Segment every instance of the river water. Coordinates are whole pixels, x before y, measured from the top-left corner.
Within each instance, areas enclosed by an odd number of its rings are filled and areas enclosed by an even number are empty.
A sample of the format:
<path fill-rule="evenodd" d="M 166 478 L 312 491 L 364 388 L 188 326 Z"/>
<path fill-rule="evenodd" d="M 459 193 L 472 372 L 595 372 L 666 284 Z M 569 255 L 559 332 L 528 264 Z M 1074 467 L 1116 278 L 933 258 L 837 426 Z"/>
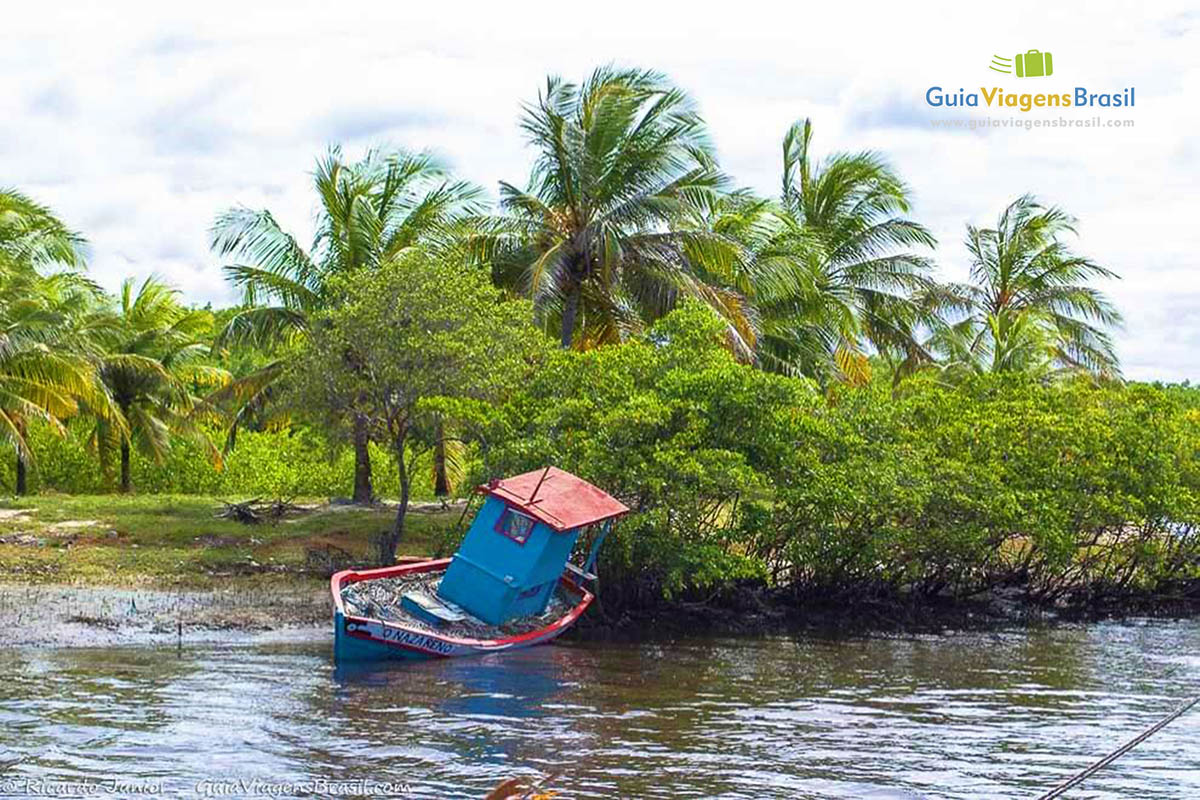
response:
<path fill-rule="evenodd" d="M 158 788 L 162 796 L 268 796 L 355 790 L 313 782 L 352 779 L 389 783 L 401 797 L 478 798 L 507 776 L 558 773 L 548 784 L 559 798 L 1031 798 L 1094 760 L 1200 691 L 1200 622 L 1141 622 L 934 636 L 807 638 L 690 639 L 638 644 L 567 643 L 493 657 L 432 662 L 345 675 L 334 669 L 325 637 L 244 645 L 86 649 L 10 649 L 0 652 L 0 785 L 6 797 L 86 780 L 119 795 Z M 1101 773 L 1070 798 L 1200 798 L 1200 708 Z"/>

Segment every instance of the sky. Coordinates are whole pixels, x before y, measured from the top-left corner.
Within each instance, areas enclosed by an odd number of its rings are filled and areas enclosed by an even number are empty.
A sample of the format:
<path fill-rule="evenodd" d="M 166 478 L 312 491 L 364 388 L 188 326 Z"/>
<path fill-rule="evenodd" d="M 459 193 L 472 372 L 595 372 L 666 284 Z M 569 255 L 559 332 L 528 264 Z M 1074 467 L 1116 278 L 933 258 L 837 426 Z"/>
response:
<path fill-rule="evenodd" d="M 540 3 L 242 2 L 234 3 L 15 3 L 0 14 L 0 186 L 16 187 L 50 206 L 91 241 L 90 273 L 111 291 L 127 276 L 161 275 L 195 302 L 230 303 L 237 300 L 207 242 L 214 216 L 233 205 L 267 208 L 305 244 L 311 239 L 315 202 L 310 183 L 314 160 L 335 142 L 352 158 L 374 145 L 431 150 L 494 196 L 500 179 L 524 185 L 532 159 L 518 126 L 522 103 L 534 100 L 548 74 L 578 80 L 606 62 L 661 70 L 699 102 L 725 170 L 740 184 L 768 194 L 778 192 L 781 138 L 793 120 L 812 118 L 816 153 L 877 149 L 899 170 L 915 194 L 912 217 L 930 227 L 940 242 L 932 256 L 943 279 L 965 280 L 969 264 L 962 242 L 966 224 L 991 225 L 1006 204 L 1027 191 L 1079 218 L 1074 248 L 1122 276 L 1103 285 L 1126 319 L 1116 338 L 1127 378 L 1200 381 L 1200 143 L 1200 5 L 1194 2 L 1058 3 L 1006 1 L 972 10 L 966 3 L 665 3 Z M 1083 109 L 933 108 L 925 100 L 932 85 L 946 90 L 1062 93 L 1135 91 L 1135 107 Z M 933 120 L 1090 119 L 1134 121 L 1129 127 L 934 129 Z M 1033 49 L 1053 54 L 1053 75 L 1023 79 L 989 70 L 993 54 L 1008 58 Z"/>

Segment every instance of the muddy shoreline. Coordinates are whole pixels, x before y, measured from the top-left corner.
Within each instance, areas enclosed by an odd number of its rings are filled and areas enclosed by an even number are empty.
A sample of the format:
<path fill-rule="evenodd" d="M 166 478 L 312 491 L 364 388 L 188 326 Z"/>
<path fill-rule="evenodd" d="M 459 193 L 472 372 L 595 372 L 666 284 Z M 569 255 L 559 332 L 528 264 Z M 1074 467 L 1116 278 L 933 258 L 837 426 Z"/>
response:
<path fill-rule="evenodd" d="M 264 589 L 192 590 L 142 589 L 49 585 L 0 584 L 0 623 L 6 632 L 6 645 L 18 647 L 87 647 L 245 641 L 328 635 L 331 609 L 327 587 L 316 585 Z"/>
<path fill-rule="evenodd" d="M 7 632 L 6 644 L 15 647 L 88 647 L 253 642 L 331 637 L 332 605 L 326 583 L 311 581 L 292 585 L 242 586 L 213 590 L 132 588 L 0 583 L 0 623 Z M 714 603 L 677 602 L 648 609 L 619 609 L 605 605 L 602 597 L 565 638 L 581 640 L 639 641 L 693 635 L 744 636 L 803 634 L 830 636 L 927 633 L 1084 623 L 1126 618 L 1190 618 L 1200 616 L 1200 596 L 1124 598 L 1120 603 L 1082 607 L 1041 607 L 1006 598 L 987 598 L 970 602 L 916 603 L 880 600 L 848 602 L 816 597 L 802 598 L 751 590 Z"/>

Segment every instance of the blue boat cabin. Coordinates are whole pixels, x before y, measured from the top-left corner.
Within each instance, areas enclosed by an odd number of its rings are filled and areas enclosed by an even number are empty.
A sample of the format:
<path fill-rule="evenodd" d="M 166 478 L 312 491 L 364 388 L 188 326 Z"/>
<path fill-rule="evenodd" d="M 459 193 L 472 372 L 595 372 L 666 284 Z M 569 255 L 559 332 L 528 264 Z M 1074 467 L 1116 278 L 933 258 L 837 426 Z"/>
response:
<path fill-rule="evenodd" d="M 630 509 L 600 489 L 563 470 L 549 467 L 502 480 L 494 480 L 478 489 L 486 498 L 437 589 L 439 597 L 490 624 L 498 625 L 515 618 L 541 613 L 546 609 L 580 534 L 591 525 L 599 526 L 583 571 L 592 569 L 599 544 L 615 520 Z"/>

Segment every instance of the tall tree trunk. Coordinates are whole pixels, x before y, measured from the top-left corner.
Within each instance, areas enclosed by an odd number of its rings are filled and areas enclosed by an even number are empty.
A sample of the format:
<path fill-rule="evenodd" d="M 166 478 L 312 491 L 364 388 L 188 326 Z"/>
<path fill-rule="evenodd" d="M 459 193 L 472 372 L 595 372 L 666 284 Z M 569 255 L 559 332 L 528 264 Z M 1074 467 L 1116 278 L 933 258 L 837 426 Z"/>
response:
<path fill-rule="evenodd" d="M 578 283 L 574 283 L 567 293 L 562 315 L 560 340 L 562 349 L 569 349 L 572 344 L 580 297 L 581 287 Z"/>
<path fill-rule="evenodd" d="M 126 439 L 122 439 L 120 447 L 120 472 L 119 491 L 124 494 L 131 492 L 130 451 L 130 442 Z"/>
<path fill-rule="evenodd" d="M 25 456 L 19 444 L 16 448 L 15 492 L 18 496 L 26 494 L 27 490 L 27 464 Z M 15 423 L 17 432 L 21 439 L 25 441 L 26 435 L 26 427 L 23 420 L 19 416 Z"/>
<path fill-rule="evenodd" d="M 396 515 L 390 530 L 380 537 L 379 560 L 382 566 L 394 564 L 396 560 L 396 551 L 405 531 L 406 516 L 410 493 L 411 483 L 405 458 L 405 433 L 396 438 L 395 447 L 399 477 L 399 488 L 400 496 Z"/>
<path fill-rule="evenodd" d="M 22 452 L 18 449 L 16 455 L 15 488 L 15 492 L 18 496 L 26 494 L 27 490 L 27 469 L 26 460 Z"/>
<path fill-rule="evenodd" d="M 446 465 L 446 453 L 445 440 L 446 432 L 444 422 L 439 415 L 436 422 L 434 454 L 433 454 L 435 477 L 435 496 L 442 499 L 448 496 L 450 491 Z"/>
<path fill-rule="evenodd" d="M 354 414 L 353 444 L 355 453 L 355 464 L 353 502 L 361 504 L 370 504 L 374 497 L 372 484 L 369 448 L 369 436 L 365 417 L 359 414 Z"/>

